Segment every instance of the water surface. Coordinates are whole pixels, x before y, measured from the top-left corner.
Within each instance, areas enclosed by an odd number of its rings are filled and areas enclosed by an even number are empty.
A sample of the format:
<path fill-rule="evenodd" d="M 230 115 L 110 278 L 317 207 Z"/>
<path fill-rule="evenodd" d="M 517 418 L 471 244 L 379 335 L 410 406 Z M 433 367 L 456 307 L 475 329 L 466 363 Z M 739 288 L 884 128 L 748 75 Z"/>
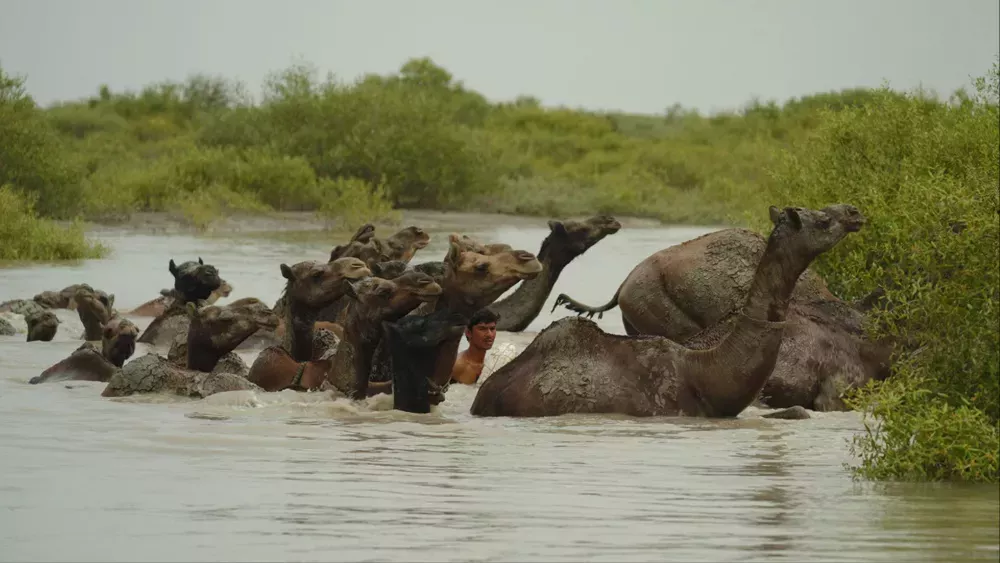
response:
<path fill-rule="evenodd" d="M 0 338 L 0 506 L 0 561 L 155 561 L 258 560 L 361 561 L 731 561 L 962 561 L 997 560 L 1000 493 L 992 486 L 856 484 L 842 464 L 850 461 L 846 442 L 863 427 L 855 413 L 821 413 L 806 421 L 767 420 L 752 408 L 735 420 L 645 419 L 611 416 L 568 416 L 543 419 L 478 419 L 467 414 L 477 389 L 454 385 L 437 412 L 420 416 L 393 411 L 385 396 L 358 405 L 295 393 L 223 393 L 198 402 L 157 396 L 102 399 L 100 383 L 28 385 L 27 380 L 78 347 L 82 326 L 73 312 L 59 311 L 64 323 L 53 343 L 23 343 L 23 336 Z M 204 257 L 236 288 L 227 301 L 253 295 L 271 304 L 283 287 L 277 264 L 326 258 L 335 240 L 320 236 L 274 238 L 165 236 L 102 228 L 96 235 L 115 249 L 108 259 L 74 264 L 25 266 L 0 270 L 0 301 L 84 281 L 114 294 L 120 311 L 139 305 L 172 283 L 165 263 Z M 631 267 L 652 252 L 715 229 L 711 228 L 642 228 L 627 225 L 567 267 L 554 290 L 594 304 L 606 302 Z M 418 215 L 411 222 L 429 226 L 435 240 L 414 261 L 443 257 L 447 232 L 456 231 L 534 251 L 547 232 L 544 219 Z M 525 334 L 501 334 L 490 362 L 498 364 L 566 310 L 549 311 L 554 296 Z M 623 333 L 619 314 L 615 310 L 596 321 L 607 331 Z M 150 349 L 140 344 L 136 358 Z"/>

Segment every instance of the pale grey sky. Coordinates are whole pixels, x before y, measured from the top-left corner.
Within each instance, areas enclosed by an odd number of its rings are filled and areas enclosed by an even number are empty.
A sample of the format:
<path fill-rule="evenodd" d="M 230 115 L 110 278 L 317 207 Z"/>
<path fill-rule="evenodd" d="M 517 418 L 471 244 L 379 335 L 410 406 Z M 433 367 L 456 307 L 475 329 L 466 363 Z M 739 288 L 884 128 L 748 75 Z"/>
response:
<path fill-rule="evenodd" d="M 781 100 L 813 92 L 860 86 L 877 86 L 887 79 L 893 87 L 909 89 L 921 83 L 945 96 L 988 70 L 1000 48 L 1000 3 L 996 0 L 215 0 L 0 0 L 0 64 L 6 71 L 28 75 L 28 89 L 41 104 L 93 94 L 102 82 L 117 90 L 167 79 L 182 79 L 192 72 L 218 73 L 243 80 L 256 96 L 264 75 L 302 59 L 347 81 L 365 72 L 391 73 L 410 57 L 429 56 L 464 83 L 494 100 L 533 94 L 545 104 L 656 113 L 676 102 L 705 111 L 741 106 L 752 97 Z"/>

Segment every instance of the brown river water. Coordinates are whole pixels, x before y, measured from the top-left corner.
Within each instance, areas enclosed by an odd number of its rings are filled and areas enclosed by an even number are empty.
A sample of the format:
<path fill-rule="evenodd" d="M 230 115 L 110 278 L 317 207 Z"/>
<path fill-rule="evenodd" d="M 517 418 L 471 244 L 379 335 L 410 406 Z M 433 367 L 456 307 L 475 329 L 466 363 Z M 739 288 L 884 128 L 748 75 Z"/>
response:
<path fill-rule="evenodd" d="M 156 396 L 102 399 L 100 383 L 29 385 L 26 381 L 77 348 L 83 328 L 74 312 L 59 311 L 63 323 L 54 342 L 24 343 L 24 334 L 0 338 L 0 561 L 387 561 L 973 561 L 998 561 L 1000 492 L 992 486 L 857 483 L 843 464 L 851 462 L 847 441 L 864 427 L 857 413 L 819 413 L 805 422 L 762 419 L 754 408 L 731 420 L 642 419 L 614 416 L 567 416 L 544 419 L 474 418 L 468 412 L 477 389 L 454 385 L 436 412 L 417 416 L 392 410 L 385 396 L 360 404 L 295 393 L 224 393 L 198 401 Z M 114 249 L 104 261 L 0 267 L 0 301 L 83 282 L 116 294 L 116 308 L 125 311 L 153 297 L 171 282 L 166 263 L 204 257 L 236 288 L 227 301 L 252 295 L 272 304 L 283 287 L 277 264 L 325 258 L 339 239 L 323 233 L 190 235 L 104 228 L 92 234 Z M 649 254 L 716 228 L 664 227 L 623 220 L 625 228 L 595 246 L 565 269 L 545 310 L 522 335 L 501 333 L 487 364 L 499 365 L 552 320 L 572 313 L 548 310 L 559 291 L 593 304 L 607 301 L 629 269 Z M 535 252 L 546 233 L 545 219 L 416 213 L 404 219 L 432 231 L 433 241 L 414 262 L 443 257 L 448 232 L 457 231 Z M 624 333 L 616 309 L 597 321 L 606 331 Z M 150 350 L 140 344 L 133 359 Z M 23 331 L 23 318 L 11 319 Z M 143 328 L 151 319 L 135 318 Z"/>

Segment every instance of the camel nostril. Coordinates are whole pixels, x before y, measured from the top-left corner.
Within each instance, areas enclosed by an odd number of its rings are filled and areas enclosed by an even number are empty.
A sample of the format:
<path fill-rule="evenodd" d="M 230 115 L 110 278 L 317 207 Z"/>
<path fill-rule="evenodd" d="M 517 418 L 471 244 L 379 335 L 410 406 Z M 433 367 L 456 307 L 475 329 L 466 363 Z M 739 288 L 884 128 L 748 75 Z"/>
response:
<path fill-rule="evenodd" d="M 535 255 L 529 252 L 525 251 L 518 251 L 514 254 L 516 258 L 522 261 L 529 261 L 535 259 Z"/>

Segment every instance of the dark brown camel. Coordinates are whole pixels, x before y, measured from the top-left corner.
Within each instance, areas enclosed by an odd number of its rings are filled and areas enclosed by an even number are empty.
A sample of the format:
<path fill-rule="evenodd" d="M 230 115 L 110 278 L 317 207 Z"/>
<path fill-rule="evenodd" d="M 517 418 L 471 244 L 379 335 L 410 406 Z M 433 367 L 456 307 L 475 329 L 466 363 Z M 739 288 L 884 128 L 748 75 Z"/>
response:
<path fill-rule="evenodd" d="M 107 294 L 102 291 L 92 289 L 88 286 L 78 288 L 73 296 L 76 306 L 76 310 L 84 329 L 83 339 L 89 341 L 97 341 L 102 340 L 105 327 L 116 315 L 114 308 L 115 294 Z"/>
<path fill-rule="evenodd" d="M 409 315 L 395 322 L 383 322 L 383 341 L 392 357 L 391 367 L 392 371 L 391 388 L 395 409 L 413 413 L 427 413 L 431 411 L 432 385 L 427 384 L 433 375 L 437 359 L 436 348 L 448 339 L 461 337 L 466 327 L 467 317 L 443 309 L 424 316 Z"/>
<path fill-rule="evenodd" d="M 271 346 L 261 351 L 250 368 L 248 379 L 267 391 L 277 391 L 291 386 L 298 377 L 301 387 L 313 382 L 317 385 L 324 380 L 331 360 L 318 360 L 313 350 L 313 333 L 318 312 L 344 295 L 347 290 L 346 281 L 365 278 L 372 273 L 361 259 L 348 257 L 325 263 L 313 261 L 301 262 L 290 267 L 282 263 L 280 270 L 287 283 L 283 295 L 286 305 L 284 312 L 285 342 L 280 346 Z"/>
<path fill-rule="evenodd" d="M 134 354 L 136 339 L 139 333 L 138 329 L 130 320 L 117 316 L 103 327 L 100 349 L 91 342 L 86 342 L 66 358 L 48 368 L 39 375 L 31 379 L 28 383 L 35 384 L 70 380 L 107 382 L 118 369 Z"/>
<path fill-rule="evenodd" d="M 52 311 L 46 310 L 42 310 L 28 315 L 24 318 L 27 326 L 27 342 L 39 341 L 48 342 L 52 340 L 57 332 L 60 322 L 58 318 Z"/>
<path fill-rule="evenodd" d="M 199 306 L 221 287 L 223 282 L 216 267 L 207 264 L 199 257 L 198 261 L 189 261 L 177 266 L 172 259 L 168 262 L 168 270 L 174 278 L 173 302 L 148 325 L 139 338 L 138 342 L 160 346 L 169 346 L 177 335 L 186 333 L 189 323 L 189 318 L 186 311 L 186 303 L 191 302 Z"/>
<path fill-rule="evenodd" d="M 549 221 L 550 234 L 543 240 L 537 257 L 543 266 L 542 272 L 535 278 L 522 282 L 513 294 L 502 300 L 493 303 L 489 308 L 501 316 L 497 324 L 497 330 L 515 332 L 523 331 L 538 315 L 562 271 L 570 262 L 607 236 L 618 232 L 622 226 L 615 218 L 607 215 L 598 215 L 583 221 Z"/>
<path fill-rule="evenodd" d="M 556 305 L 565 304 L 571 310 L 593 317 L 619 305 L 626 333 L 663 336 L 692 348 L 704 348 L 718 343 L 735 322 L 738 308 L 745 300 L 750 289 L 755 265 L 763 254 L 767 243 L 763 235 L 744 229 L 725 229 L 658 251 L 637 265 L 626 278 L 610 302 L 602 307 L 588 307 L 562 294 L 557 297 Z M 844 388 L 864 385 L 869 379 L 882 379 L 888 376 L 892 346 L 884 342 L 872 342 L 865 333 L 865 313 L 832 295 L 819 276 L 808 268 L 802 275 L 792 295 L 782 344 L 774 371 L 762 390 L 761 399 L 768 406 L 776 408 L 799 406 L 816 410 L 847 409 L 839 397 Z"/>
<path fill-rule="evenodd" d="M 112 376 L 101 396 L 116 397 L 140 393 L 160 392 L 191 397 L 203 397 L 219 392 L 257 388 L 240 375 L 218 369 L 225 364 L 219 360 L 233 352 L 240 343 L 261 328 L 273 328 L 277 323 L 277 318 L 269 308 L 256 298 L 245 298 L 224 306 L 207 306 L 199 308 L 191 301 L 184 306 L 190 321 L 190 328 L 187 334 L 187 357 L 184 366 L 152 352 L 127 364 Z"/>
<path fill-rule="evenodd" d="M 343 328 L 343 337 L 332 359 L 332 365 L 326 376 L 326 380 L 345 396 L 358 400 L 370 394 L 389 391 L 389 386 L 369 385 L 373 356 L 383 334 L 381 325 L 382 321 L 395 321 L 409 313 L 422 303 L 436 299 L 442 292 L 442 288 L 429 275 L 410 270 L 391 281 L 373 276 L 348 285 L 347 295 L 350 299 Z"/>
<path fill-rule="evenodd" d="M 479 416 L 550 416 L 571 413 L 616 413 L 637 416 L 672 416 L 735 417 L 753 402 L 773 371 L 784 331 L 788 306 L 798 279 L 814 259 L 833 247 L 849 233 L 859 231 L 866 220 L 854 206 L 839 204 L 818 211 L 800 208 L 769 209 L 773 227 L 734 329 L 712 349 L 693 350 L 661 336 L 620 336 L 603 333 L 593 321 L 572 317 L 556 321 L 538 335 L 522 353 L 490 376 L 481 386 L 470 412 Z"/>
<path fill-rule="evenodd" d="M 128 314 L 134 316 L 153 317 L 157 317 L 163 314 L 173 303 L 176 300 L 177 292 L 174 288 L 160 290 L 160 297 L 148 301 L 130 311 Z M 213 305 L 221 298 L 228 297 L 234 289 L 227 281 L 223 279 L 219 288 L 211 292 L 210 296 L 204 301 L 204 305 Z"/>

